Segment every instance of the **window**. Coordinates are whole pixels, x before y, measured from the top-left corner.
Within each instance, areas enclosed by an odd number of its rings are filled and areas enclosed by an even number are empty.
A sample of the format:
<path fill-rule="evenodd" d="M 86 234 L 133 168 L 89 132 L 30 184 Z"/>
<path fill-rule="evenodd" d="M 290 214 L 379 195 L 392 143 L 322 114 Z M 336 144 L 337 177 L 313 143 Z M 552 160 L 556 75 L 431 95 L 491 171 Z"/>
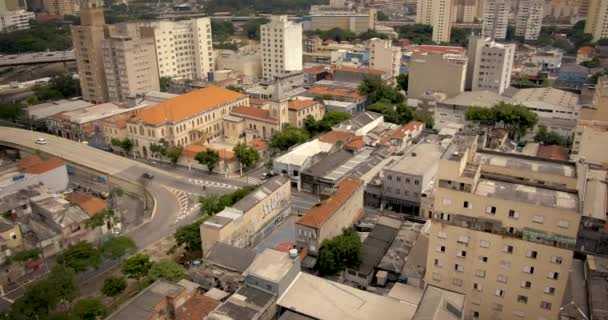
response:
<path fill-rule="evenodd" d="M 552 305 L 550 302 L 542 301 L 541 302 L 540 307 L 543 309 L 550 310 Z"/>
<path fill-rule="evenodd" d="M 485 263 L 489 262 L 488 261 L 488 257 L 484 256 L 480 256 L 480 262 Z"/>
<path fill-rule="evenodd" d="M 496 212 L 496 207 L 492 206 L 487 206 L 486 209 L 486 213 L 491 214 L 495 214 Z"/>
<path fill-rule="evenodd" d="M 504 295 L 504 290 L 502 289 L 497 289 L 495 293 L 495 295 L 499 297 L 503 297 Z"/>
<path fill-rule="evenodd" d="M 452 203 L 451 199 L 447 198 L 443 198 L 442 203 L 445 206 L 450 206 Z M 408 180 L 410 179 L 406 179 L 406 182 L 410 182 Z"/>
<path fill-rule="evenodd" d="M 508 279 L 509 278 L 505 275 L 499 274 L 497 277 L 497 281 L 503 283 L 507 283 Z"/>
<path fill-rule="evenodd" d="M 539 215 L 535 215 L 532 220 L 532 222 L 542 224 L 544 221 L 544 216 Z"/>
<path fill-rule="evenodd" d="M 563 228 L 568 228 L 569 226 L 569 222 L 565 220 L 559 220 L 558 223 L 558 227 Z"/>
<path fill-rule="evenodd" d="M 529 281 L 521 281 L 520 285 L 522 288 L 526 288 L 527 289 L 531 288 L 531 282 Z"/>
<path fill-rule="evenodd" d="M 443 267 L 443 265 L 440 261 L 439 259 L 435 259 L 434 261 L 434 265 L 437 267 L 441 267 L 439 268 Z"/>
<path fill-rule="evenodd" d="M 555 272 L 549 272 L 547 276 L 547 278 L 557 280 L 559 276 L 559 273 Z"/>
<path fill-rule="evenodd" d="M 505 245 L 503 248 L 503 252 L 507 253 L 512 254 L 514 249 L 513 246 L 509 245 Z"/>
<path fill-rule="evenodd" d="M 534 272 L 534 267 L 532 266 L 524 266 L 523 271 L 523 272 L 531 274 L 535 273 Z"/>
<path fill-rule="evenodd" d="M 520 218 L 519 217 L 519 213 L 513 210 L 509 210 L 509 218 L 516 219 Z"/>
<path fill-rule="evenodd" d="M 480 291 L 480 293 L 483 289 L 483 285 L 480 283 L 475 282 L 473 285 L 473 289 L 477 291 Z"/>
<path fill-rule="evenodd" d="M 485 248 L 489 248 L 491 244 L 489 241 L 485 240 L 480 240 L 480 247 Z"/>
<path fill-rule="evenodd" d="M 461 287 L 463 283 L 463 280 L 461 279 L 454 278 L 452 281 L 452 283 L 453 285 Z"/>
<path fill-rule="evenodd" d="M 518 295 L 517 298 L 517 302 L 526 304 L 528 302 L 528 298 L 527 297 L 522 295 Z"/>
<path fill-rule="evenodd" d="M 517 316 L 518 317 L 523 318 L 525 317 L 525 313 L 523 311 L 519 310 L 515 310 L 514 312 L 513 310 L 513 315 Z"/>
<path fill-rule="evenodd" d="M 479 269 L 475 271 L 475 276 L 479 277 L 480 278 L 485 278 L 485 272 L 486 274 L 485 270 L 484 270 Z"/>
<path fill-rule="evenodd" d="M 468 201 L 464 201 L 463 207 L 465 208 L 472 209 L 472 207 Z"/>
<path fill-rule="evenodd" d="M 544 289 L 544 293 L 548 294 L 553 295 L 555 294 L 555 290 L 557 290 L 553 287 L 545 287 Z"/>
<path fill-rule="evenodd" d="M 460 272 L 464 272 L 464 265 L 456 264 L 455 265 L 455 271 Z"/>
<path fill-rule="evenodd" d="M 502 304 L 494 303 L 492 307 L 493 310 L 497 311 L 501 311 L 503 310 L 503 306 Z"/>
<path fill-rule="evenodd" d="M 438 232 L 437 237 L 443 239 L 447 239 L 447 233 L 445 232 Z"/>
<path fill-rule="evenodd" d="M 432 279 L 437 281 L 441 281 L 441 275 L 437 273 L 433 273 L 432 278 Z"/>
<path fill-rule="evenodd" d="M 466 257 L 466 251 L 462 250 L 459 250 L 457 253 L 457 257 Z"/>
<path fill-rule="evenodd" d="M 475 319 L 479 319 L 480 314 L 479 313 L 478 311 L 473 311 L 473 318 Z"/>
<path fill-rule="evenodd" d="M 552 256 L 550 260 L 551 263 L 557 264 L 561 264 L 562 262 L 562 257 L 558 256 Z"/>
<path fill-rule="evenodd" d="M 458 240 L 457 242 L 461 244 L 468 244 L 469 240 L 469 237 L 467 236 L 459 236 Z"/>
<path fill-rule="evenodd" d="M 528 251 L 526 255 L 529 258 L 536 259 L 537 257 L 537 251 L 536 251 L 530 250 L 532 251 Z"/>

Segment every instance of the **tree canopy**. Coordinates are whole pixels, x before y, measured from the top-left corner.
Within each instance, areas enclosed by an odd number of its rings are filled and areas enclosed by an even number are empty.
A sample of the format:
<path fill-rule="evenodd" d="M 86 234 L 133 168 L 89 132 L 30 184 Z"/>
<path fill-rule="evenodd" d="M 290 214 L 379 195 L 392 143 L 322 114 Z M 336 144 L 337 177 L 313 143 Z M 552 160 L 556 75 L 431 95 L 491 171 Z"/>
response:
<path fill-rule="evenodd" d="M 259 19 L 255 19 L 247 21 L 243 26 L 246 35 L 249 39 L 260 40 L 260 26 L 269 22 L 269 20 L 265 18 L 257 18 Z"/>
<path fill-rule="evenodd" d="M 38 102 L 42 102 L 46 101 L 79 96 L 81 92 L 79 80 L 74 78 L 73 76 L 67 73 L 59 73 L 52 76 L 47 84 L 37 84 L 32 89 Z"/>
<path fill-rule="evenodd" d="M 309 133 L 311 135 L 324 132 L 330 129 L 335 125 L 345 120 L 349 119 L 353 116 L 349 113 L 341 111 L 326 111 L 326 112 L 321 120 L 317 121 L 310 114 L 306 117 L 304 122 L 305 128 Z"/>
<path fill-rule="evenodd" d="M 161 93 L 162 92 L 169 92 L 171 88 L 171 87 L 174 83 L 173 79 L 171 77 L 167 76 L 163 76 L 159 78 L 159 84 Z"/>
<path fill-rule="evenodd" d="M 283 151 L 288 149 L 294 145 L 299 144 L 305 142 L 309 139 L 309 133 L 304 129 L 291 127 L 289 126 L 284 129 L 280 131 L 273 134 L 270 145 L 272 147 Z"/>
<path fill-rule="evenodd" d="M 202 250 L 202 247 L 200 231 L 200 223 L 192 223 L 178 228 L 175 233 L 174 236 L 177 246 L 183 246 L 186 251 L 191 252 L 197 252 Z"/>
<path fill-rule="evenodd" d="M 202 165 L 206 166 L 209 172 L 212 172 L 215 167 L 219 161 L 220 157 L 218 152 L 210 149 L 207 149 L 207 150 L 200 152 L 196 154 L 194 159 Z"/>
<path fill-rule="evenodd" d="M 234 24 L 230 21 L 218 21 L 212 18 L 211 23 L 212 37 L 215 42 L 219 42 L 221 43 L 230 40 L 231 36 L 234 34 L 235 30 Z"/>
<path fill-rule="evenodd" d="M 319 264 L 319 271 L 325 275 L 332 275 L 343 270 L 348 267 L 355 267 L 359 265 L 360 261 L 360 257 L 361 243 L 358 234 L 351 228 L 347 229 L 344 229 L 342 234 L 332 239 L 327 239 L 323 241 L 320 247 L 318 260 Z"/>
<path fill-rule="evenodd" d="M 252 146 L 242 143 L 238 143 L 233 149 L 235 156 L 240 162 L 244 167 L 249 167 L 255 164 L 259 159 L 259 155 L 257 151 Z"/>
<path fill-rule="evenodd" d="M 395 104 L 402 103 L 405 99 L 404 95 L 395 88 L 387 84 L 380 76 L 376 75 L 370 75 L 365 77 L 359 85 L 358 89 L 362 94 L 367 95 L 369 103 L 373 103 L 377 102 L 381 100 L 385 100 L 390 103 Z"/>
<path fill-rule="evenodd" d="M 20 104 L 12 103 L 0 103 L 0 119 L 5 120 L 12 122 L 16 122 L 20 119 L 26 116 L 25 108 Z"/>
<path fill-rule="evenodd" d="M 247 9 L 248 13 L 254 12 L 280 14 L 285 13 L 308 13 L 311 5 L 324 4 L 328 2 L 321 0 L 275 0 L 271 1 L 265 0 L 211 0 L 206 2 L 205 3 L 205 9 L 208 14 L 212 14 L 216 12 L 235 12 L 242 11 Z"/>
<path fill-rule="evenodd" d="M 149 272 L 149 276 L 154 280 L 160 279 L 164 279 L 172 282 L 176 282 L 186 277 L 187 273 L 185 268 L 179 264 L 173 261 L 169 260 L 161 260 L 161 261 L 154 263 Z"/>
<path fill-rule="evenodd" d="M 30 22 L 30 28 L 25 30 L 20 30 L 12 32 L 0 33 L 0 53 L 7 54 L 13 54 L 31 52 L 60 51 L 69 50 L 71 47 L 70 26 L 54 22 L 42 23 Z"/>
<path fill-rule="evenodd" d="M 69 246 L 55 258 L 58 264 L 64 265 L 78 272 L 86 271 L 92 267 L 98 268 L 102 261 L 101 253 L 93 244 L 83 241 L 81 241 Z"/>
<path fill-rule="evenodd" d="M 534 127 L 538 121 L 538 116 L 523 105 L 517 104 L 510 104 L 501 102 L 491 108 L 486 108 L 474 106 L 469 107 L 465 115 L 466 120 L 478 123 L 482 125 L 491 126 L 495 126 L 499 124 L 503 125 L 512 134 L 525 135 L 526 131 Z"/>
<path fill-rule="evenodd" d="M 103 286 L 101 292 L 105 295 L 109 297 L 115 297 L 123 292 L 127 287 L 127 283 L 126 279 L 122 276 L 110 276 L 106 278 L 105 277 Z"/>
<path fill-rule="evenodd" d="M 117 259 L 122 257 L 135 251 L 137 247 L 135 243 L 131 238 L 124 236 L 116 236 L 118 237 L 113 237 L 105 241 L 101 246 L 101 250 L 106 257 L 113 259 Z"/>
<path fill-rule="evenodd" d="M 546 145 L 558 145 L 566 147 L 570 147 L 571 141 L 568 137 L 564 137 L 557 133 L 553 131 L 549 131 L 545 125 L 539 125 L 536 135 L 534 137 L 534 141 Z"/>
<path fill-rule="evenodd" d="M 213 215 L 223 210 L 226 206 L 231 206 L 243 198 L 256 188 L 252 186 L 245 186 L 234 192 L 226 194 L 220 196 L 212 193 L 204 195 L 200 197 L 201 209 L 201 214 Z"/>
<path fill-rule="evenodd" d="M 92 320 L 103 319 L 108 314 L 108 310 L 103 303 L 99 299 L 91 298 L 85 298 L 77 301 L 74 305 L 71 311 L 71 318 L 81 320 Z"/>
<path fill-rule="evenodd" d="M 149 271 L 152 266 L 152 263 L 149 256 L 145 254 L 140 253 L 132 256 L 124 260 L 122 264 L 122 272 L 129 278 L 138 280 L 138 285 L 140 279 L 147 275 Z"/>
<path fill-rule="evenodd" d="M 420 24 L 410 25 L 401 26 L 396 30 L 399 34 L 400 39 L 409 39 L 412 43 L 421 44 L 435 44 L 432 40 L 432 26 L 428 25 Z"/>

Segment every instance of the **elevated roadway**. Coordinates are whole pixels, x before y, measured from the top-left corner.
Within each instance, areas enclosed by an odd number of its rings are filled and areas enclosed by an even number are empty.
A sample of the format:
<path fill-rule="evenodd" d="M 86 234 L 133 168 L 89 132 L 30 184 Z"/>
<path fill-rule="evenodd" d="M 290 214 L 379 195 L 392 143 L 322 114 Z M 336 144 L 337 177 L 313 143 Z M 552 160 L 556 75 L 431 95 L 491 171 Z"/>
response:
<path fill-rule="evenodd" d="M 28 65 L 43 64 L 59 62 L 64 62 L 75 61 L 74 51 L 71 50 L 67 51 L 42 52 L 8 55 L 0 55 L 0 67 L 16 66 L 21 65 Z"/>

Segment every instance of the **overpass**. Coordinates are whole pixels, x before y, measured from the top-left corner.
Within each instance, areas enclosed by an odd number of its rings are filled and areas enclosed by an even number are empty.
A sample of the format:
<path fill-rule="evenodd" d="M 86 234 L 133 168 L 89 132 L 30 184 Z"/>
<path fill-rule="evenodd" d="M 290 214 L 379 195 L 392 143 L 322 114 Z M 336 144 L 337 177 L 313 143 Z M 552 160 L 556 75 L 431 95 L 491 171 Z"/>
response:
<path fill-rule="evenodd" d="M 31 65 L 51 63 L 75 61 L 75 56 L 73 50 L 67 51 L 42 52 L 8 55 L 0 55 L 0 67 L 16 66 L 21 65 Z"/>

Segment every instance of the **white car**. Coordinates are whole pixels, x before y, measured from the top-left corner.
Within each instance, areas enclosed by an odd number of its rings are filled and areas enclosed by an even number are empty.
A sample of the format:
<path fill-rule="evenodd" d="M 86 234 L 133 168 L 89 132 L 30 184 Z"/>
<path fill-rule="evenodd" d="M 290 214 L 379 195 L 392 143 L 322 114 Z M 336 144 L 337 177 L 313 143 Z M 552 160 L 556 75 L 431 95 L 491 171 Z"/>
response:
<path fill-rule="evenodd" d="M 36 144 L 40 144 L 43 145 L 47 143 L 47 141 L 43 138 L 38 138 L 35 142 Z"/>

